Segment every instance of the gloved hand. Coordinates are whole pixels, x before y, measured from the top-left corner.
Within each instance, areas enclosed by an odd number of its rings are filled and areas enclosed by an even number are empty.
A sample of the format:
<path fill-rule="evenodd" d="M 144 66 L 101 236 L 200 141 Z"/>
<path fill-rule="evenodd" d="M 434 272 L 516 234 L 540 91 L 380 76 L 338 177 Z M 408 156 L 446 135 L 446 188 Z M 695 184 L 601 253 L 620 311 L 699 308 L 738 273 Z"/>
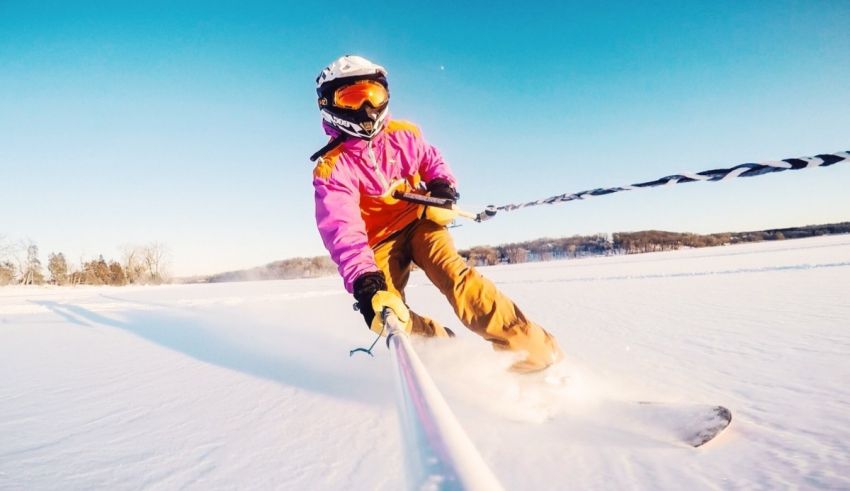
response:
<path fill-rule="evenodd" d="M 390 309 L 397 319 L 402 328 L 409 334 L 412 326 L 409 310 L 402 300 L 397 294 L 384 290 L 380 290 L 375 293 L 371 300 L 373 311 L 377 313 L 383 312 L 385 308 Z M 383 320 L 380 315 L 376 314 L 373 319 L 370 325 L 370 329 L 376 333 L 387 335 L 384 331 Z"/>
<path fill-rule="evenodd" d="M 425 218 L 441 226 L 446 226 L 452 223 L 457 218 L 458 214 L 456 209 L 450 209 L 432 206 L 426 206 L 424 214 Z"/>
<path fill-rule="evenodd" d="M 448 181 L 441 179 L 434 179 L 427 184 L 428 194 L 433 197 L 449 199 L 454 204 L 460 196 Z M 425 218 L 439 225 L 444 226 L 448 225 L 457 218 L 458 214 L 457 210 L 453 208 L 452 209 L 430 206 L 426 206 L 423 214 Z"/>
<path fill-rule="evenodd" d="M 455 202 L 459 199 L 459 194 L 447 180 L 437 178 L 427 183 L 426 187 L 429 195 L 435 197 L 449 199 Z"/>
<path fill-rule="evenodd" d="M 408 333 L 412 325 L 409 311 L 400 298 L 387 290 L 387 285 L 383 273 L 379 272 L 367 272 L 358 277 L 353 283 L 353 293 L 357 302 L 356 306 L 363 316 L 368 327 L 377 333 L 381 333 L 383 326 L 383 321 L 378 313 L 382 312 L 384 307 L 390 308 Z"/>

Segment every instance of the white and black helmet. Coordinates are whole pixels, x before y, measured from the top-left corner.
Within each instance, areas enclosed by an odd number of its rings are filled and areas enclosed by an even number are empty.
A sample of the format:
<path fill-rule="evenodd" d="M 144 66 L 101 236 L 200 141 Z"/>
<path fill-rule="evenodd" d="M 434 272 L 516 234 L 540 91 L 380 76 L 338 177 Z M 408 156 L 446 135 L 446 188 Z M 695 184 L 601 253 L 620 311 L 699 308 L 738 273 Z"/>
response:
<path fill-rule="evenodd" d="M 324 121 L 336 129 L 346 134 L 363 139 L 370 139 L 379 133 L 384 126 L 387 117 L 389 96 L 387 78 L 387 72 L 385 68 L 362 57 L 354 55 L 347 55 L 339 58 L 322 70 L 316 80 L 316 87 L 320 112 Z M 357 109 L 341 107 L 335 103 L 336 90 L 359 81 L 373 81 L 379 83 L 387 91 L 385 100 L 376 108 L 371 102 L 367 101 Z"/>

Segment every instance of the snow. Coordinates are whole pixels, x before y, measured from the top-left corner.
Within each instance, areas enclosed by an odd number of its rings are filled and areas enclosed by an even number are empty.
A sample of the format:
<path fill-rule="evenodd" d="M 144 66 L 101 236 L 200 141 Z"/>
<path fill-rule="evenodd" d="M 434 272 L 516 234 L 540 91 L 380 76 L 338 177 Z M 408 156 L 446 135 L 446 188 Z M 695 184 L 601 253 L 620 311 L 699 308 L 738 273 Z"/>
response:
<path fill-rule="evenodd" d="M 454 340 L 418 340 L 413 344 L 469 435 L 506 489 L 701 489 L 850 488 L 850 236 L 829 237 L 647 254 L 485 268 L 481 270 L 521 305 L 525 313 L 555 333 L 569 358 L 546 377 L 506 374 L 512 355 L 496 352 L 457 324 L 446 302 L 418 271 L 412 275 L 407 295 L 413 308 L 442 320 L 460 334 Z M 336 277 L 294 281 L 114 288 L 0 288 L 0 489 L 398 489 L 404 486 L 402 445 L 395 408 L 391 356 L 379 343 L 375 359 L 361 354 L 349 359 L 348 350 L 373 341 Z M 715 440 L 695 450 L 660 429 L 665 415 L 635 409 L 634 400 L 724 405 L 733 411 L 733 424 Z"/>

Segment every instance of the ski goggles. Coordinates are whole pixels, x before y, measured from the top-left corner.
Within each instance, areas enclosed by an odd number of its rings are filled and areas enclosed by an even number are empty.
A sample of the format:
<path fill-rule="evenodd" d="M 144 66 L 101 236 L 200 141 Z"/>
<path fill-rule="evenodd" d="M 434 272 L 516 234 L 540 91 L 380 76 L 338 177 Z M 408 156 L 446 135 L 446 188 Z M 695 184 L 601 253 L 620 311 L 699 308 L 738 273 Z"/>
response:
<path fill-rule="evenodd" d="M 370 80 L 363 80 L 338 88 L 334 93 L 334 105 L 341 108 L 355 110 L 359 109 L 368 101 L 374 108 L 379 108 L 388 102 L 389 96 L 387 89 L 378 82 Z"/>

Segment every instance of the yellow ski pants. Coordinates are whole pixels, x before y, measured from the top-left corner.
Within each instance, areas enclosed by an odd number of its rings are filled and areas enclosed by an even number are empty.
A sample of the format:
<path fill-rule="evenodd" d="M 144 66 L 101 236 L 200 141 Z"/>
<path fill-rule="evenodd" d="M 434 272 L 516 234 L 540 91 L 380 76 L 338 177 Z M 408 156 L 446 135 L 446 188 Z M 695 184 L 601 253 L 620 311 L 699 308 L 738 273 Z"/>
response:
<path fill-rule="evenodd" d="M 493 283 L 482 276 L 459 255 L 447 228 L 426 219 L 419 219 L 392 236 L 373 247 L 376 263 L 386 276 L 388 289 L 404 299 L 404 290 L 414 263 L 421 268 L 430 280 L 447 298 L 461 322 L 468 328 L 492 343 L 495 348 L 526 353 L 525 359 L 516 363 L 512 369 L 521 373 L 541 370 L 563 357 L 554 337 L 539 326 L 528 320 L 516 305 L 495 287 Z M 447 332 L 441 324 L 411 311 L 412 333 L 427 336 L 448 336 Z"/>

